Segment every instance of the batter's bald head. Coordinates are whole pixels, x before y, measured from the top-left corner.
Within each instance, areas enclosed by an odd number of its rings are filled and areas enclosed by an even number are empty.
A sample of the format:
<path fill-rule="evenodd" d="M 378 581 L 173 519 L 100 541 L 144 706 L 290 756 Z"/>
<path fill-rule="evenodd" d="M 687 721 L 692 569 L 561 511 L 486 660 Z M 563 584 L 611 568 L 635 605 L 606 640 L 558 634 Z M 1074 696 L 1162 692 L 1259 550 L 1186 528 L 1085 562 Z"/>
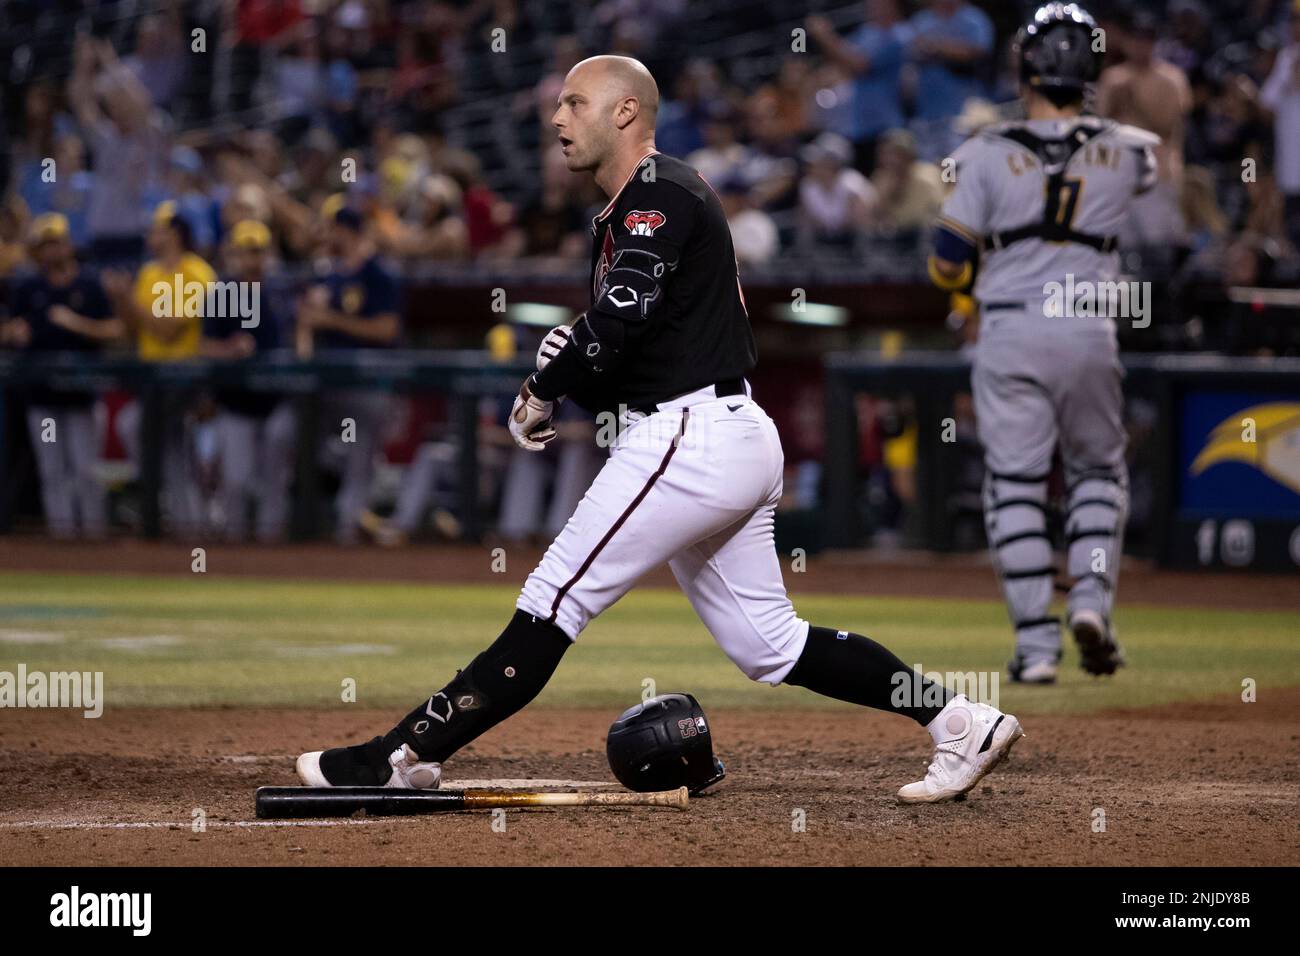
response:
<path fill-rule="evenodd" d="M 626 178 L 629 168 L 654 148 L 654 133 L 659 101 L 658 86 L 644 65 L 631 57 L 602 55 L 585 59 L 572 68 L 566 76 L 553 119 L 567 167 L 572 171 L 592 171 L 600 185 L 608 192 Z"/>
<path fill-rule="evenodd" d="M 590 80 L 599 85 L 611 100 L 616 101 L 631 98 L 637 99 L 638 113 L 634 123 L 652 131 L 655 125 L 659 103 L 659 92 L 655 80 L 644 64 L 634 58 L 615 55 L 599 55 L 585 59 L 573 67 L 566 78 L 566 86 L 569 82 Z"/>

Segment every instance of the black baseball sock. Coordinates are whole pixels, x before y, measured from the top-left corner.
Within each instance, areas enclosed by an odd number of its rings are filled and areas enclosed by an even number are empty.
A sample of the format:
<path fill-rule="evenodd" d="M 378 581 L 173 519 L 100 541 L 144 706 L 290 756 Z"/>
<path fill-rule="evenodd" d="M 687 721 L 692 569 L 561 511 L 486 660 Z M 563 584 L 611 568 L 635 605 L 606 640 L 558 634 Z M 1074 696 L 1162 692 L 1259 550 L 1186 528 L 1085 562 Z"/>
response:
<path fill-rule="evenodd" d="M 925 726 L 934 720 L 952 695 L 947 689 L 919 675 L 885 647 L 866 637 L 848 632 L 812 626 L 803 651 L 784 683 L 805 687 L 817 693 L 839 700 L 905 715 Z"/>
<path fill-rule="evenodd" d="M 439 691 L 405 717 L 389 733 L 361 745 L 326 751 L 321 758 L 321 768 L 327 779 L 355 781 L 359 784 L 383 785 L 391 774 L 387 757 L 405 742 L 425 761 L 440 762 L 528 704 L 540 693 L 572 642 L 559 627 L 518 610 L 498 639 Z"/>

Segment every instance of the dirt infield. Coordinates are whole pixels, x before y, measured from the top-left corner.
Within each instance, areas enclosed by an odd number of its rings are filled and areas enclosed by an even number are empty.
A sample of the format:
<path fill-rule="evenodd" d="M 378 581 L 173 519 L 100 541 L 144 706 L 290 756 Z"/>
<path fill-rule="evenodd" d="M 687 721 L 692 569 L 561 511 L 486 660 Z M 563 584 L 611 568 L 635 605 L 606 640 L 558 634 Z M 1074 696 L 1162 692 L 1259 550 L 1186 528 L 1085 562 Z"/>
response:
<path fill-rule="evenodd" d="M 280 865 L 420 864 L 437 866 L 549 864 L 1045 864 L 1296 865 L 1300 860 L 1297 820 L 1300 769 L 1293 757 L 1300 737 L 1300 689 L 1273 692 L 1256 704 L 1225 701 L 1077 718 L 1032 717 L 1012 758 L 964 803 L 906 808 L 892 799 L 896 787 L 919 777 L 928 758 L 925 736 L 903 719 L 871 712 L 791 713 L 722 712 L 712 718 L 730 779 L 684 813 L 670 810 L 510 811 L 500 833 L 485 812 L 411 818 L 256 825 L 251 808 L 257 785 L 293 785 L 292 758 L 301 749 L 350 740 L 389 726 L 394 715 L 369 711 L 113 710 L 94 721 L 62 711 L 9 711 L 0 726 L 0 862 L 9 864 Z M 598 782 L 610 779 L 602 751 L 607 713 L 541 709 L 522 714 L 469 747 L 446 769 L 450 786 L 458 780 L 520 778 Z M 204 833 L 192 829 L 196 809 L 207 815 Z M 807 831 L 793 832 L 801 810 Z"/>
<path fill-rule="evenodd" d="M 391 550 L 369 547 L 344 548 L 329 544 L 270 546 L 232 546 L 205 543 L 207 573 L 218 575 L 454 584 L 483 583 L 520 585 L 542 554 L 542 548 L 500 543 L 415 546 Z M 943 556 L 915 553 L 881 555 L 868 551 L 831 553 L 809 560 L 806 572 L 786 574 L 790 591 L 933 598 L 974 598 L 1001 601 L 997 582 L 984 554 Z M 1122 601 L 1160 605 L 1292 610 L 1300 606 L 1300 575 L 1206 573 L 1159 570 L 1144 562 L 1126 558 L 1122 580 Z M 124 538 L 102 543 L 59 542 L 39 537 L 7 536 L 0 548 L 0 571 L 80 572 L 126 574 L 191 574 L 192 544 Z M 677 587 L 666 566 L 651 572 L 641 582 L 647 585 Z M 505 550 L 510 574 L 494 573 L 494 547 Z"/>

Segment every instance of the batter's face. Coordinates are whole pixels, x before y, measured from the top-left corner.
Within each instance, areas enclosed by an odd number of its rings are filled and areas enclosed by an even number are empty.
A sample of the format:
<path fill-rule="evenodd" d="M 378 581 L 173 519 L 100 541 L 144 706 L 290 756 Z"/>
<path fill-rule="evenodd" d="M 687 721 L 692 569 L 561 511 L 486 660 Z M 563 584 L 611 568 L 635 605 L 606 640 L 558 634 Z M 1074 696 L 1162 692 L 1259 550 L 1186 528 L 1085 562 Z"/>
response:
<path fill-rule="evenodd" d="M 603 82 L 604 71 L 595 66 L 580 66 L 571 71 L 559 96 L 557 109 L 551 121 L 556 129 L 567 167 L 571 171 L 591 171 L 600 167 L 614 152 L 618 130 L 615 120 L 619 99 Z"/>

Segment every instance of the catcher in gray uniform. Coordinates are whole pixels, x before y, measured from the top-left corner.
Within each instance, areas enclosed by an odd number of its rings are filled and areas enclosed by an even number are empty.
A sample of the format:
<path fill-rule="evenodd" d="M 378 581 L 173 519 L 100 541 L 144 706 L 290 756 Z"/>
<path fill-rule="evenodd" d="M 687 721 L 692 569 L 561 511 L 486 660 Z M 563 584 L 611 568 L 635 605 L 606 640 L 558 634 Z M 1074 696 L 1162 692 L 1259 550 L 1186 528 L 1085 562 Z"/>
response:
<path fill-rule="evenodd" d="M 1075 4 L 1050 3 L 1040 8 L 1016 38 L 1027 121 L 989 126 L 953 153 L 955 181 L 937 226 L 930 276 L 945 290 L 973 288 L 982 312 L 972 380 L 979 434 L 985 453 L 984 509 L 988 538 L 1016 634 L 1015 656 L 1008 667 L 1012 681 L 1054 683 L 1061 654 L 1060 619 L 1051 615 L 1055 571 L 1045 512 L 1054 450 L 1059 447 L 1068 488 L 1067 536 L 1068 620 L 1088 674 L 1113 674 L 1124 662 L 1111 622 L 1128 502 L 1120 366 L 1115 331 L 1116 306 L 1129 311 L 1128 285 L 1118 282 L 1115 236 L 1133 197 L 1155 185 L 1154 135 L 1082 113 L 1085 91 L 1101 72 L 1100 34 L 1091 16 Z"/>

